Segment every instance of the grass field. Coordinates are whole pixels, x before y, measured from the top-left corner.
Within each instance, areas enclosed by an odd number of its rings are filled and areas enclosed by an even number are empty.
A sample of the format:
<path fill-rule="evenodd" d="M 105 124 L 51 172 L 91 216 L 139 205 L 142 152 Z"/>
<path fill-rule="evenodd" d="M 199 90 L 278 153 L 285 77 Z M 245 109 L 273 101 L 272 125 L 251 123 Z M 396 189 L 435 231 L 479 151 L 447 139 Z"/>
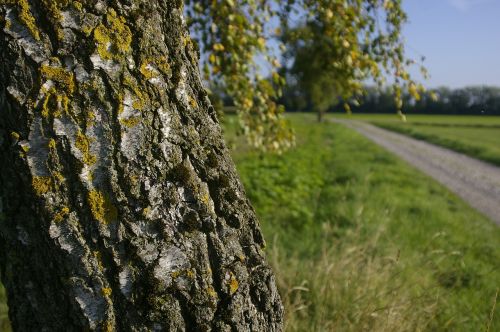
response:
<path fill-rule="evenodd" d="M 286 331 L 500 331 L 500 309 L 493 310 L 500 282 L 500 229 L 470 208 L 462 201 L 441 186 L 354 132 L 339 125 L 329 123 L 317 124 L 314 116 L 296 115 L 290 117 L 297 134 L 297 148 L 282 155 L 261 155 L 245 148 L 233 134 L 232 118 L 228 117 L 227 134 L 229 144 L 237 142 L 233 155 L 246 190 L 259 216 L 267 243 L 267 255 L 277 274 L 277 280 L 286 308 Z M 4 313 L 0 305 L 0 320 Z"/>
<path fill-rule="evenodd" d="M 407 115 L 407 122 L 402 122 L 397 115 L 369 115 L 353 115 L 349 118 L 368 121 L 380 127 L 394 131 L 419 139 L 434 143 L 488 162 L 493 164 L 500 165 L 500 116 L 457 116 L 435 115 Z M 341 115 L 342 119 L 349 116 Z"/>
<path fill-rule="evenodd" d="M 313 116 L 291 116 L 297 134 L 298 148 L 281 156 L 260 156 L 245 149 L 235 150 L 233 154 L 240 174 L 260 219 L 268 245 L 268 255 L 277 273 L 279 286 L 286 306 L 288 331 L 475 331 L 500 329 L 500 311 L 496 308 L 494 318 L 490 317 L 500 281 L 500 229 L 467 206 L 461 200 L 433 181 L 352 131 L 335 124 L 317 124 Z"/>

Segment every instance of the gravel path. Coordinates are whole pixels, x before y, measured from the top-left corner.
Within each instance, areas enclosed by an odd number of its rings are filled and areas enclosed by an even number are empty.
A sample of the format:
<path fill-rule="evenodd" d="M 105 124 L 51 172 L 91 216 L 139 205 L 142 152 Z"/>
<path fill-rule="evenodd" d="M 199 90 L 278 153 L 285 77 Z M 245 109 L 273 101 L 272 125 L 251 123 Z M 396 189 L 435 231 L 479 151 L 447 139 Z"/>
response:
<path fill-rule="evenodd" d="M 476 209 L 500 225 L 500 168 L 450 150 L 383 129 L 361 121 L 335 119 L 334 122 L 342 124 L 355 130 L 386 149 L 400 157 L 418 169 L 432 177 L 458 195 Z"/>

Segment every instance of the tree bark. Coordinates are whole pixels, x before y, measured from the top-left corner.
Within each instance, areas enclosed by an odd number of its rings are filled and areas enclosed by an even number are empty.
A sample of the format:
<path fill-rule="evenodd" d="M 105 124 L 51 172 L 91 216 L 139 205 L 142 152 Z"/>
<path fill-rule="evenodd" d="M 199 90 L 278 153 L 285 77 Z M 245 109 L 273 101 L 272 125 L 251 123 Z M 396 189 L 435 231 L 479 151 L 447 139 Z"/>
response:
<path fill-rule="evenodd" d="M 81 331 L 85 330 L 162 331 L 281 331 L 283 310 L 272 272 L 263 256 L 264 243 L 255 214 L 246 196 L 224 143 L 216 116 L 199 78 L 198 55 L 184 25 L 182 1 L 142 0 L 105 1 L 39 0 L 0 0 L 0 266 L 9 304 L 9 315 L 15 331 Z"/>

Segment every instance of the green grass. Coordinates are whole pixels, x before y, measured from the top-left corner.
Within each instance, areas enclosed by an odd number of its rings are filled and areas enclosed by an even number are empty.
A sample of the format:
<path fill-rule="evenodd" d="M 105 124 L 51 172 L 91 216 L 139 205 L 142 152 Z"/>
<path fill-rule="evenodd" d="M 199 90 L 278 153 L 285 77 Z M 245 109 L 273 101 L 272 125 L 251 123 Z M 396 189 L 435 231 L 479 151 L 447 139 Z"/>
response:
<path fill-rule="evenodd" d="M 258 155 L 245 149 L 235 150 L 233 155 L 249 196 L 259 216 L 268 245 L 268 256 L 276 271 L 279 288 L 286 306 L 288 331 L 363 331 L 481 331 L 491 324 L 490 331 L 500 329 L 500 316 L 498 307 L 491 322 L 490 315 L 497 290 L 500 285 L 500 229 L 444 188 L 351 130 L 336 124 L 317 124 L 312 116 L 297 115 L 290 117 L 297 132 L 298 147 L 280 156 Z M 233 140 L 232 131 L 228 130 L 229 141 Z"/>
<path fill-rule="evenodd" d="M 401 133 L 418 139 L 427 141 L 468 155 L 475 158 L 500 166 L 500 116 L 455 116 L 433 115 L 411 115 L 407 116 L 407 122 L 403 122 L 395 115 L 354 115 L 350 118 L 371 122 L 380 127 Z"/>

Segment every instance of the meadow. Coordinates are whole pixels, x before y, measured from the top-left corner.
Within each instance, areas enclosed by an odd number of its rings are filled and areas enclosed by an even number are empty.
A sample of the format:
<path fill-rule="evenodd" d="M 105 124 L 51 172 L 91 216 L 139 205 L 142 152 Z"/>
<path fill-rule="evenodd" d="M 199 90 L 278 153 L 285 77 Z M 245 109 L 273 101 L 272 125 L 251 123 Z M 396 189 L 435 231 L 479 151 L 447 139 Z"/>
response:
<path fill-rule="evenodd" d="M 314 116 L 296 115 L 290 117 L 297 132 L 297 148 L 280 156 L 261 155 L 244 148 L 240 142 L 232 152 L 248 194 L 259 216 L 268 245 L 267 254 L 277 274 L 277 279 L 286 309 L 287 331 L 480 331 L 494 331 L 500 328 L 499 309 L 493 309 L 500 284 L 500 229 L 434 181 L 349 129 L 332 123 L 317 124 Z M 236 140 L 229 124 L 228 141 Z"/>
<path fill-rule="evenodd" d="M 500 331 L 500 312 L 496 304 L 500 282 L 500 229 L 443 187 L 353 131 L 337 124 L 316 122 L 315 115 L 289 115 L 297 136 L 297 148 L 280 155 L 259 154 L 245 146 L 242 138 L 235 136 L 234 117 L 226 117 L 225 133 L 243 183 L 257 213 L 267 242 L 266 254 L 275 271 L 278 284 L 286 310 L 286 331 Z M 0 305 L 0 329 L 6 321 L 5 305 L 3 301 Z M 0 299 L 4 301 L 3 293 L 0 288 Z"/>
<path fill-rule="evenodd" d="M 466 154 L 470 156 L 496 165 L 500 165 L 500 116 L 461 116 L 439 115 L 406 115 L 406 122 L 401 121 L 400 117 L 396 115 L 362 114 L 350 115 L 334 115 L 343 118 L 348 118 L 356 120 L 368 121 L 380 127 L 404 134 L 415 138 L 446 147 L 453 150 Z"/>

